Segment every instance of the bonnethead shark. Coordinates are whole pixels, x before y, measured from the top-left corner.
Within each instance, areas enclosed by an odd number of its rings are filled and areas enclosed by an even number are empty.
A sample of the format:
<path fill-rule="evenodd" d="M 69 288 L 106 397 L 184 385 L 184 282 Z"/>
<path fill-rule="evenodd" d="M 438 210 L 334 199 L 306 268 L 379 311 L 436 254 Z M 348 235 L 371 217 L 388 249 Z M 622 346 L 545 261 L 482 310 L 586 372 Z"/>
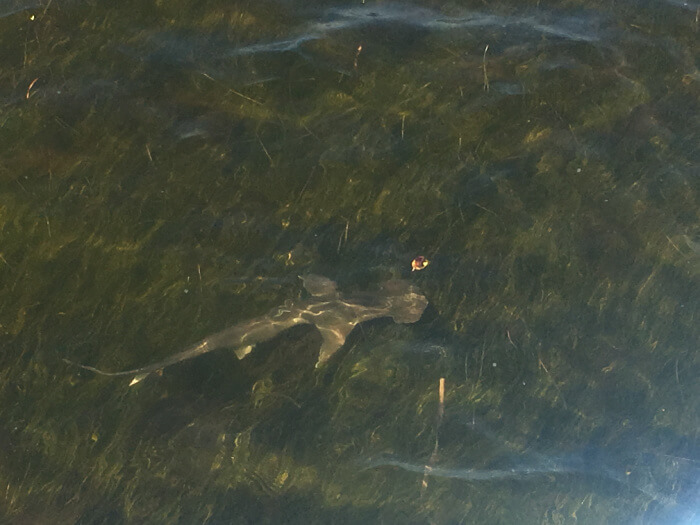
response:
<path fill-rule="evenodd" d="M 379 318 L 390 317 L 397 323 L 414 323 L 420 319 L 428 303 L 427 298 L 406 280 L 393 280 L 385 282 L 378 292 L 368 292 L 342 297 L 338 291 L 336 283 L 325 277 L 311 274 L 300 277 L 311 298 L 304 300 L 292 300 L 262 316 L 245 321 L 225 329 L 206 338 L 194 345 L 159 362 L 135 369 L 111 372 L 65 360 L 69 363 L 105 376 L 135 376 L 129 386 L 137 383 L 150 374 L 175 364 L 221 348 L 232 348 L 239 360 L 248 355 L 256 344 L 269 340 L 281 332 L 297 325 L 310 324 L 316 326 L 323 338 L 316 367 L 322 366 L 345 342 L 346 338 L 358 323 Z"/>

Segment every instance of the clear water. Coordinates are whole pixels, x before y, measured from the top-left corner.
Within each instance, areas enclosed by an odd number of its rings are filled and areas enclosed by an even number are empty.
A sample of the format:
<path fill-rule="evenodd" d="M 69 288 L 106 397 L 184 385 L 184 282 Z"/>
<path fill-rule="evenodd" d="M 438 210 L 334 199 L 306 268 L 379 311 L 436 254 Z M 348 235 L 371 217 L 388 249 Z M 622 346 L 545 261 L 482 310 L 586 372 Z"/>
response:
<path fill-rule="evenodd" d="M 700 357 L 700 87 L 698 2 L 367 2 L 3 0 L 0 11 L 0 521 L 10 523 L 584 523 L 694 523 L 700 520 Z M 376 289 L 386 278 L 409 278 L 431 302 L 419 323 L 402 325 L 383 319 L 360 325 L 326 367 L 314 368 L 322 338 L 311 328 L 294 328 L 259 346 L 242 362 L 226 349 L 174 366 L 133 386 L 67 365 L 64 358 L 115 371 L 163 359 L 214 332 L 265 313 L 303 294 L 298 274 L 325 274 L 348 292 Z M 420 254 L 431 260 L 425 271 L 410 272 L 410 261 Z"/>

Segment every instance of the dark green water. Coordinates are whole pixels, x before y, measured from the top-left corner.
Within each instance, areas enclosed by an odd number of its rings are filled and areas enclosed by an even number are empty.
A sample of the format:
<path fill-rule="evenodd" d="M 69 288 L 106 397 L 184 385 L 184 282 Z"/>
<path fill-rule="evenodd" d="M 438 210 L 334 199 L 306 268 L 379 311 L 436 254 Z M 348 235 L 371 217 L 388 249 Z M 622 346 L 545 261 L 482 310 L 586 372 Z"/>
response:
<path fill-rule="evenodd" d="M 700 521 L 700 150 L 699 4 L 679 1 L 553 2 L 388 2 L 0 0 L 0 523 L 198 523 L 674 524 Z M 329 276 L 346 291 L 372 289 L 390 277 L 410 278 L 431 301 L 421 321 L 404 326 L 378 320 L 360 326 L 326 367 L 314 369 L 321 338 L 313 329 L 295 329 L 261 345 L 243 362 L 225 350 L 178 365 L 137 385 L 70 367 L 64 358 L 114 371 L 163 359 L 215 331 L 264 313 L 303 293 L 297 275 L 311 272 Z M 419 254 L 430 259 L 428 269 L 410 273 L 410 261 Z M 439 416 L 438 383 L 445 377 L 444 415 Z"/>

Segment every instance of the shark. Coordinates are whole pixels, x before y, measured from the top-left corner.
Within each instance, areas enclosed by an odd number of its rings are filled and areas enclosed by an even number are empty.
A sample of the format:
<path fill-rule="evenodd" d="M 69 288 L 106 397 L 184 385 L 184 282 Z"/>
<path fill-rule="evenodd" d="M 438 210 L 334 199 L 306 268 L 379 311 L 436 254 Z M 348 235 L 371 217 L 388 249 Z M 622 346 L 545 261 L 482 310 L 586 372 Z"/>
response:
<path fill-rule="evenodd" d="M 403 280 L 391 280 L 384 283 L 378 291 L 357 293 L 344 297 L 339 291 L 335 282 L 324 276 L 309 274 L 299 277 L 309 295 L 308 299 L 289 300 L 282 305 L 271 310 L 266 314 L 234 325 L 207 337 L 194 345 L 161 361 L 135 369 L 116 371 L 105 371 L 92 366 L 77 363 L 64 359 L 68 363 L 104 376 L 134 376 L 129 387 L 139 382 L 149 375 L 170 366 L 221 348 L 232 348 L 238 359 L 243 359 L 252 351 L 256 344 L 270 340 L 278 334 L 297 325 L 315 325 L 323 338 L 316 365 L 317 369 L 328 361 L 344 344 L 347 337 L 358 324 L 375 319 L 390 317 L 397 323 L 409 324 L 417 322 L 422 316 L 429 301 L 410 282 Z"/>

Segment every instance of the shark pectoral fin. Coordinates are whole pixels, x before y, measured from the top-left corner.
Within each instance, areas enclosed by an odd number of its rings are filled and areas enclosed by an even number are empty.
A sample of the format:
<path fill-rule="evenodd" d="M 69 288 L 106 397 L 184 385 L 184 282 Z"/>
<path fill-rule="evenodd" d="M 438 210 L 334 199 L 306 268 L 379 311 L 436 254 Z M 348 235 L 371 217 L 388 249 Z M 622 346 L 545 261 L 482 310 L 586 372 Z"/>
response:
<path fill-rule="evenodd" d="M 336 351 L 342 347 L 345 342 L 347 335 L 351 332 L 355 325 L 353 324 L 347 324 L 349 325 L 344 325 L 329 327 L 318 327 L 323 339 L 323 341 L 316 366 L 317 368 L 328 360 Z"/>
<path fill-rule="evenodd" d="M 252 350 L 253 349 L 253 345 L 248 345 L 246 346 L 239 347 L 234 350 L 234 351 L 238 359 L 240 360 L 247 356 Z"/>

